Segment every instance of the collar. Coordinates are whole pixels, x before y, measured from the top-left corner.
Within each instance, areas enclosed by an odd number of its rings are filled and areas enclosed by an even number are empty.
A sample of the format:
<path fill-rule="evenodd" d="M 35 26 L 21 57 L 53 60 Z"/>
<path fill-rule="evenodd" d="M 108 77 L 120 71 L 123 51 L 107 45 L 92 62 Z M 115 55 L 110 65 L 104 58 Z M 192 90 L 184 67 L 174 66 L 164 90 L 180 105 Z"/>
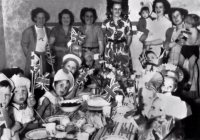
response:
<path fill-rule="evenodd" d="M 21 104 L 21 105 L 14 103 L 12 103 L 12 106 L 18 110 L 22 110 L 26 109 L 27 105 L 25 104 Z"/>

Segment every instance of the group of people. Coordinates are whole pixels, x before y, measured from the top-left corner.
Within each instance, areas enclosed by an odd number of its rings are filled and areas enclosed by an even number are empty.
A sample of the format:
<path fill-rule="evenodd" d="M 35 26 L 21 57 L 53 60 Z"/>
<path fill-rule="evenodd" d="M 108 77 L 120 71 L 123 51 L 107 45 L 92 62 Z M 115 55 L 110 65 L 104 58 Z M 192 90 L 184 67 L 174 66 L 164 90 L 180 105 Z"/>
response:
<path fill-rule="evenodd" d="M 104 88 L 110 86 L 113 79 L 117 81 L 121 87 L 120 92 L 115 93 L 125 96 L 129 93 L 128 89 L 133 86 L 126 82 L 132 78 L 135 73 L 138 74 L 137 68 L 132 67 L 130 48 L 132 41 L 133 32 L 131 24 L 127 14 L 123 12 L 124 8 L 121 0 L 113 0 L 108 7 L 111 7 L 107 12 L 107 19 L 103 21 L 101 27 L 95 24 L 98 17 L 95 9 L 86 7 L 82 8 L 80 15 L 80 19 L 83 24 L 79 27 L 74 27 L 74 14 L 68 9 L 63 9 L 58 15 L 58 24 L 50 30 L 45 24 L 50 18 L 49 14 L 42 8 L 36 8 L 31 11 L 31 18 L 34 24 L 26 29 L 22 32 L 21 44 L 26 60 L 26 64 L 24 72 L 20 70 L 15 71 L 15 74 L 9 75 L 7 70 L 0 74 L 1 108 L 1 114 L 4 118 L 1 122 L 1 134 L 3 139 L 6 129 L 10 129 L 13 139 L 18 139 L 23 136 L 27 131 L 39 127 L 42 123 L 40 118 L 44 119 L 53 115 L 62 113 L 58 105 L 59 101 L 76 97 L 80 92 L 92 92 L 94 88 L 97 95 L 96 90 L 98 86 L 102 89 L 97 93 L 109 93 L 104 91 Z M 146 75 L 153 71 L 159 72 L 165 79 L 161 82 L 153 76 L 145 85 L 149 92 L 159 92 L 171 96 L 173 92 L 177 91 L 181 77 L 180 71 L 177 72 L 178 67 L 183 68 L 185 60 L 188 60 L 189 80 L 183 83 L 183 90 L 189 91 L 193 82 L 196 63 L 199 57 L 199 31 L 197 27 L 200 23 L 199 15 L 193 14 L 188 14 L 188 10 L 181 8 L 171 8 L 170 3 L 166 0 L 154 0 L 152 8 L 143 5 L 139 13 L 141 17 L 137 26 L 137 32 L 139 39 L 143 46 L 139 60 L 145 71 Z M 39 83 L 35 80 L 39 77 L 47 78 L 45 73 L 50 73 L 50 83 L 41 83 L 45 92 L 42 95 L 34 94 L 35 85 Z M 164 62 L 169 64 L 166 66 L 176 66 L 176 70 L 168 68 L 163 74 L 159 69 Z M 151 118 L 155 117 L 155 114 L 148 115 L 145 109 L 149 110 L 149 107 L 144 107 L 143 114 Z M 151 94 L 142 94 L 145 102 Z M 151 16 L 153 11 L 156 16 Z M 114 76 L 109 74 L 113 71 Z M 157 101 L 157 97 L 152 100 Z M 138 91 L 134 88 L 134 92 Z M 86 79 L 89 74 L 90 76 Z"/>

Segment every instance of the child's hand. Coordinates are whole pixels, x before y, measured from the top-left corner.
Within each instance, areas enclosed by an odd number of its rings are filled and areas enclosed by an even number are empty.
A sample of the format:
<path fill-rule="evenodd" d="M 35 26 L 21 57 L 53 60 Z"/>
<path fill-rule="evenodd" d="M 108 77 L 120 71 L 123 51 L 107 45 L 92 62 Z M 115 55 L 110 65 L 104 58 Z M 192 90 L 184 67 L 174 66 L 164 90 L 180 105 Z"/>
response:
<path fill-rule="evenodd" d="M 29 107 L 33 107 L 36 103 L 36 101 L 34 97 L 32 96 L 30 96 L 29 98 L 28 96 L 27 103 Z"/>

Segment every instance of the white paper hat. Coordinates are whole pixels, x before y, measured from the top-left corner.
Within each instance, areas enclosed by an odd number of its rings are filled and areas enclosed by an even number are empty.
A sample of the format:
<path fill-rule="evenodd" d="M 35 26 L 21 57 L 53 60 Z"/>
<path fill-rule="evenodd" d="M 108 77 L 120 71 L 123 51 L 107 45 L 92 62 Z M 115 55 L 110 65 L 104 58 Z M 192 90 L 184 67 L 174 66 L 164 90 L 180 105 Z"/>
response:
<path fill-rule="evenodd" d="M 56 81 L 65 80 L 69 80 L 70 84 L 71 88 L 70 86 L 69 92 L 70 91 L 73 89 L 74 85 L 74 78 L 71 72 L 63 71 L 63 69 L 59 69 L 61 70 L 58 70 L 54 77 L 54 83 Z"/>
<path fill-rule="evenodd" d="M 62 62 L 63 62 L 64 65 L 67 61 L 71 61 L 70 60 L 75 62 L 76 64 L 77 62 L 77 66 L 80 67 L 82 63 L 82 60 L 77 56 L 73 54 L 66 54 L 63 58 Z"/>
<path fill-rule="evenodd" d="M 7 76 L 2 73 L 0 73 L 0 82 L 5 80 L 9 82 L 11 86 L 11 90 L 13 90 L 15 86 L 14 85 L 13 81 L 6 77 Z"/>
<path fill-rule="evenodd" d="M 184 101 L 183 101 L 178 97 L 172 95 L 168 95 L 159 93 L 157 95 L 162 101 L 163 106 L 164 104 L 166 116 L 167 115 L 174 117 L 178 119 L 182 119 L 187 117 L 188 116 L 192 114 L 191 111 L 191 109 L 189 105 Z"/>
<path fill-rule="evenodd" d="M 25 77 L 23 77 L 19 75 L 16 75 L 16 74 L 12 76 L 11 79 L 13 82 L 16 88 L 18 87 L 25 86 L 26 86 L 26 87 L 29 93 L 30 91 L 30 87 L 31 83 L 29 79 Z"/>

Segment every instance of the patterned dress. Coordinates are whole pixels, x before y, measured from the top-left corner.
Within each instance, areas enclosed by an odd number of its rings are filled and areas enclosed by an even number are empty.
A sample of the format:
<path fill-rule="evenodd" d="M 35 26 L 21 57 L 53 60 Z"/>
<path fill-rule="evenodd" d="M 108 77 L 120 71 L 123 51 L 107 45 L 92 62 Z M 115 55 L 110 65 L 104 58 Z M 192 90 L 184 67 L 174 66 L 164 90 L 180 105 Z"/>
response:
<path fill-rule="evenodd" d="M 122 18 L 118 20 L 117 24 L 115 24 L 113 19 L 112 18 L 104 21 L 102 25 L 102 28 L 107 41 L 105 49 L 105 60 L 109 63 L 113 64 L 116 67 L 127 67 L 129 64 L 130 58 L 130 54 L 129 47 L 127 44 L 126 39 L 127 37 L 132 35 L 132 29 L 131 22 L 128 20 L 122 19 Z"/>

